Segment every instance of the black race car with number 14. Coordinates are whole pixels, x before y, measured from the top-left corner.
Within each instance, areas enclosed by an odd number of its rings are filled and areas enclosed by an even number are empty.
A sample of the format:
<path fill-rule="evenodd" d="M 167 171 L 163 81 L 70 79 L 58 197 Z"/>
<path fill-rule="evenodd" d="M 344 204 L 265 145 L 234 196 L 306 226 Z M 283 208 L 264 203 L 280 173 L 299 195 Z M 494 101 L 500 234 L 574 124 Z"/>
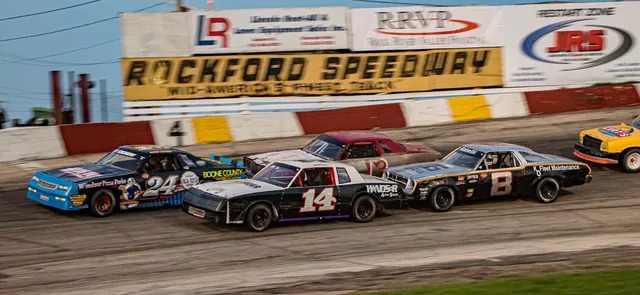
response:
<path fill-rule="evenodd" d="M 250 179 L 201 184 L 188 189 L 183 204 L 183 211 L 194 216 L 218 223 L 233 224 L 245 224 L 252 231 L 264 231 L 274 221 L 296 221 L 300 220 L 352 218 L 357 222 L 370 222 L 377 212 L 385 208 L 399 208 L 404 197 L 396 182 L 360 173 L 352 166 L 337 162 L 318 160 L 293 160 L 291 161 L 275 161 L 259 171 L 254 177 Z"/>
<path fill-rule="evenodd" d="M 534 195 L 537 200 L 543 203 L 554 202 L 562 188 L 581 185 L 592 181 L 591 168 L 586 164 L 558 156 L 539 153 L 522 146 L 504 143 L 464 144 L 453 151 L 440 161 L 400 166 L 389 168 L 382 177 L 402 184 L 403 191 L 414 199 L 428 201 L 434 211 L 449 211 L 456 201 L 514 195 Z"/>

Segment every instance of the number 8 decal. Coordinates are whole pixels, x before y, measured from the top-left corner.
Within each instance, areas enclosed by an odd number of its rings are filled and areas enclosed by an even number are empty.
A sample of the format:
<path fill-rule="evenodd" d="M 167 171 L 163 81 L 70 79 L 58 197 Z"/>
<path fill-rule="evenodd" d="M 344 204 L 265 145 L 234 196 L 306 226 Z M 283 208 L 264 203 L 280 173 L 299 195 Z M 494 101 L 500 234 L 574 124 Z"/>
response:
<path fill-rule="evenodd" d="M 498 172 L 491 174 L 492 182 L 490 196 L 500 195 L 509 195 L 512 191 L 512 172 Z"/>

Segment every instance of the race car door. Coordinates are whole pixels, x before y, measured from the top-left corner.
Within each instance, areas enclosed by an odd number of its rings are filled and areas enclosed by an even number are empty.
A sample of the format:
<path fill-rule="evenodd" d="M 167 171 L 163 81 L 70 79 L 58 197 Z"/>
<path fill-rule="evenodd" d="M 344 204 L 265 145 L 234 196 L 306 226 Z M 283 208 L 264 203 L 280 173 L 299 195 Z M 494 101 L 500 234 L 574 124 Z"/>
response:
<path fill-rule="evenodd" d="M 289 219 L 289 218 L 312 219 L 321 217 L 334 216 L 338 214 L 337 205 L 340 197 L 340 193 L 336 183 L 336 179 L 333 168 L 306 168 L 301 171 L 291 185 L 283 193 L 281 211 L 282 218 Z"/>
<path fill-rule="evenodd" d="M 377 176 L 381 176 L 384 171 L 388 168 L 388 162 L 381 156 L 382 152 L 379 146 L 374 142 L 359 142 L 350 145 L 347 151 L 344 155 L 344 162 L 355 167 L 359 172 Z"/>
<path fill-rule="evenodd" d="M 475 187 L 471 186 L 474 190 L 473 194 L 474 198 L 482 198 L 511 195 L 518 190 L 517 184 L 519 179 L 523 176 L 524 168 L 522 164 L 516 156 L 511 152 L 490 152 L 485 155 L 484 161 L 479 167 L 480 172 L 478 176 L 478 183 Z"/>
<path fill-rule="evenodd" d="M 142 173 L 145 180 L 143 190 L 137 200 L 141 202 L 152 201 L 161 198 L 167 198 L 172 196 L 176 190 L 177 186 L 180 185 L 182 172 L 184 172 L 180 164 L 174 156 L 173 154 L 168 153 L 164 154 L 151 155 L 150 157 L 144 165 Z"/>

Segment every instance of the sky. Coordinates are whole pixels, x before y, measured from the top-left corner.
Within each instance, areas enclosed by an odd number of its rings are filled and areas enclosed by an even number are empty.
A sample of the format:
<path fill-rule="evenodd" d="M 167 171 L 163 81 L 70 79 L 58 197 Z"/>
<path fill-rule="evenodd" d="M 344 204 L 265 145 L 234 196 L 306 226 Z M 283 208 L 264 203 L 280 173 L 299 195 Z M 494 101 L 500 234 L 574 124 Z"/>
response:
<path fill-rule="evenodd" d="M 105 78 L 107 87 L 107 121 L 122 121 L 121 109 L 122 97 L 121 77 L 119 61 L 122 51 L 120 40 L 120 29 L 118 13 L 135 11 L 146 8 L 145 12 L 155 12 L 170 11 L 175 8 L 174 0 L 19 0 L 0 0 L 0 100 L 10 119 L 19 119 L 24 122 L 32 117 L 30 109 L 34 107 L 51 108 L 49 71 L 61 70 L 63 93 L 68 93 L 68 72 L 73 71 L 76 76 L 81 73 L 88 73 L 91 81 L 95 81 L 96 88 L 90 90 L 92 122 L 103 122 L 98 86 L 98 81 Z M 499 5 L 547 2 L 534 0 L 215 0 L 215 9 L 231 9 L 297 7 L 344 6 L 356 8 L 412 5 Z M 198 9 L 207 9 L 207 0 L 183 0 L 184 5 Z M 86 3 L 92 3 L 45 14 L 36 13 Z M 592 0 L 567 0 L 564 2 L 605 2 Z M 26 14 L 38 14 L 33 16 L 14 18 Z M 48 33 L 56 30 L 65 30 L 57 33 Z M 79 117 L 76 113 L 76 123 Z"/>

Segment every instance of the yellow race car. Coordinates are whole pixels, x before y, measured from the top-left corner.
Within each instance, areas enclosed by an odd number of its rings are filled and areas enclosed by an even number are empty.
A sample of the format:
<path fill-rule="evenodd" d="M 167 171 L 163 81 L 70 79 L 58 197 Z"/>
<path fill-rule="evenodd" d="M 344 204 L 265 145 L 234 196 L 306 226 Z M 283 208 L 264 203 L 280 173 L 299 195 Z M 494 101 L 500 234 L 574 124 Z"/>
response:
<path fill-rule="evenodd" d="M 630 172 L 634 173 L 640 171 L 640 117 L 638 117 L 629 125 L 625 123 L 615 126 L 603 127 L 585 130 L 580 132 L 579 142 L 575 144 L 574 155 L 587 161 L 602 164 L 617 164 L 626 172 Z"/>

